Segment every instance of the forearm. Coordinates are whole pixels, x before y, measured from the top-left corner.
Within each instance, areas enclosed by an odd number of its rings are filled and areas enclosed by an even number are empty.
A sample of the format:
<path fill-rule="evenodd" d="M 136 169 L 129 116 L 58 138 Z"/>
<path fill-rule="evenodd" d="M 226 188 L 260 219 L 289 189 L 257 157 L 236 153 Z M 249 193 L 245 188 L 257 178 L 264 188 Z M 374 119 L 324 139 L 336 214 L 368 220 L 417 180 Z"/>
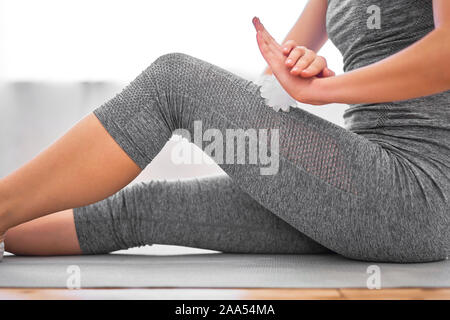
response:
<path fill-rule="evenodd" d="M 348 104 L 365 103 L 377 103 L 410 99 L 442 92 L 450 89 L 450 33 L 448 29 L 441 28 L 433 31 L 416 43 L 396 54 L 371 65 L 334 77 L 315 79 L 317 90 L 313 90 L 311 100 L 325 103 L 344 103 Z"/>

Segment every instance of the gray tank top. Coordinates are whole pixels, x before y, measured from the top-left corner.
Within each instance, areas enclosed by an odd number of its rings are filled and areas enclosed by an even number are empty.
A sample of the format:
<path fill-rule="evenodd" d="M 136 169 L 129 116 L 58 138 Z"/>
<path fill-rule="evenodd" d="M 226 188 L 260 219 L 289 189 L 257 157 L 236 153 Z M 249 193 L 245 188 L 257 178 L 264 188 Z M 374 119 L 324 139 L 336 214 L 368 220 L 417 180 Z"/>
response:
<path fill-rule="evenodd" d="M 442 93 L 419 98 L 390 103 L 350 105 L 344 114 L 346 128 L 382 145 L 386 149 L 394 153 L 413 164 L 415 164 L 442 187 L 448 191 L 450 187 L 450 90 Z M 328 0 L 327 21 L 327 31 L 330 39 L 343 55 L 345 72 L 365 66 L 385 58 L 411 45 L 433 30 L 434 26 L 432 0 Z"/>

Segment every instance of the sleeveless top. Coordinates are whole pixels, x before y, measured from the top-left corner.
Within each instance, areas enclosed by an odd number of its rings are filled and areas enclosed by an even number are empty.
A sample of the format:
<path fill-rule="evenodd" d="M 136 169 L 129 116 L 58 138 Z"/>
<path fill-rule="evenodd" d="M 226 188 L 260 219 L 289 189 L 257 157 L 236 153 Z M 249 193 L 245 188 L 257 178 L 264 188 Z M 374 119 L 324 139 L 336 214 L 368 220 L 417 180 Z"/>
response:
<path fill-rule="evenodd" d="M 450 91 L 413 99 L 387 103 L 367 104 L 352 104 L 344 113 L 345 127 L 351 131 L 361 135 L 376 143 L 420 169 L 437 186 L 446 203 L 450 203 Z M 328 5 L 326 21 L 328 36 L 343 56 L 345 72 L 374 63 L 396 53 L 418 41 L 434 29 L 432 0 L 328 0 Z M 426 57 L 422 60 L 426 63 Z"/>

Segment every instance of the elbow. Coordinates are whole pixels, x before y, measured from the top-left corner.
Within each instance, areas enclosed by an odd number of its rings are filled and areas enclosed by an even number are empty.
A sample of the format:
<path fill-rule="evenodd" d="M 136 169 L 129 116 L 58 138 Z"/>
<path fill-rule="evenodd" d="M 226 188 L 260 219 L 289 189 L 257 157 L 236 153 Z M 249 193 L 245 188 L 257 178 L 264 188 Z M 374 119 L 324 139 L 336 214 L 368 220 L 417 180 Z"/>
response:
<path fill-rule="evenodd" d="M 450 25 L 443 26 L 437 27 L 434 31 L 436 34 L 438 39 L 437 44 L 436 50 L 438 54 L 439 74 L 441 78 L 443 83 L 442 83 L 446 90 L 450 90 L 450 64 L 447 62 L 450 61 Z"/>

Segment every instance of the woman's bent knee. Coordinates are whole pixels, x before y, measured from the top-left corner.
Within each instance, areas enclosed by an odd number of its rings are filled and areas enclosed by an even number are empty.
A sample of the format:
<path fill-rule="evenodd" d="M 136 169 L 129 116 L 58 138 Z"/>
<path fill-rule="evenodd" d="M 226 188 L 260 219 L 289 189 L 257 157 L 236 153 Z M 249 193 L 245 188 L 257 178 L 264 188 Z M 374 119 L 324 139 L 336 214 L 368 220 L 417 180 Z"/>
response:
<path fill-rule="evenodd" d="M 194 58 L 188 55 L 182 53 L 174 52 L 175 53 L 170 53 L 162 55 L 155 60 L 146 70 L 146 73 L 154 74 L 155 72 L 159 74 L 173 75 L 177 75 L 185 73 L 185 68 L 190 60 L 194 60 Z"/>

